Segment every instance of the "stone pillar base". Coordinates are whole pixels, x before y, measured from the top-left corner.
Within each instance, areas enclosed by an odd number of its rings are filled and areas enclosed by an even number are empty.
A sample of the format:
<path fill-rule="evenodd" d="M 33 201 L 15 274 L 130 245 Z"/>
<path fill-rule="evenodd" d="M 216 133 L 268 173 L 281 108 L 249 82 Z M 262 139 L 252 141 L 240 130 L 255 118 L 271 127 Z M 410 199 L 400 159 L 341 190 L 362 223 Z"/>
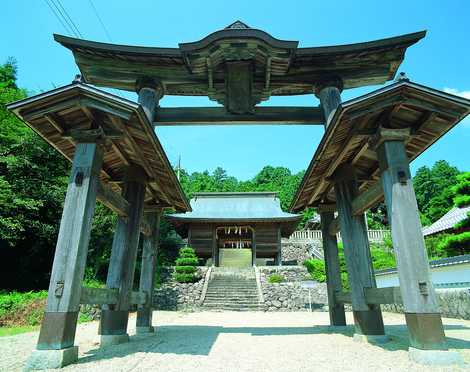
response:
<path fill-rule="evenodd" d="M 459 353 L 454 351 L 438 350 L 425 350 L 409 347 L 409 358 L 413 361 L 420 364 L 427 365 L 451 365 L 456 364 L 461 365 L 465 363 L 462 357 Z"/>
<path fill-rule="evenodd" d="M 26 371 L 39 370 L 43 370 L 61 368 L 77 361 L 78 359 L 78 346 L 73 346 L 68 348 L 56 350 L 34 350 L 28 359 L 25 366 L 23 370 Z"/>
<path fill-rule="evenodd" d="M 353 336 L 353 340 L 357 342 L 370 343 L 382 344 L 386 343 L 390 341 L 390 337 L 387 335 L 367 335 L 356 333 Z"/>
<path fill-rule="evenodd" d="M 129 342 L 129 336 L 126 332 L 125 334 L 113 335 L 101 335 L 100 338 L 100 346 L 103 347 L 111 346 Z"/>
<path fill-rule="evenodd" d="M 155 332 L 155 328 L 151 326 L 137 326 L 136 329 L 136 334 L 148 334 L 153 333 Z"/>

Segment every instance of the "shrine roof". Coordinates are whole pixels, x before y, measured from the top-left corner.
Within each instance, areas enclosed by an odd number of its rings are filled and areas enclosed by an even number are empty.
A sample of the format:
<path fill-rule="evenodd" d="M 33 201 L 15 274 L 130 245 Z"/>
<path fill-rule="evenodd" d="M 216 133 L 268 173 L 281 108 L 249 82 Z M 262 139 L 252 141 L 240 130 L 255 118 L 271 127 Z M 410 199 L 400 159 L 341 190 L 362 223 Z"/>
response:
<path fill-rule="evenodd" d="M 100 130 L 107 139 L 100 178 L 103 184 L 120 195 L 125 169 L 131 164 L 137 164 L 145 170 L 149 179 L 147 183 L 144 208 L 173 208 L 179 211 L 191 210 L 189 204 L 153 128 L 141 106 L 136 103 L 108 93 L 79 82 L 74 83 L 9 104 L 7 108 L 12 111 L 47 142 L 72 163 L 76 145 L 72 132 L 95 129 Z"/>
<path fill-rule="evenodd" d="M 277 193 L 271 192 L 233 192 L 215 193 L 195 193 L 190 202 L 192 211 L 187 213 L 171 214 L 166 216 L 173 224 L 180 226 L 190 223 L 199 222 L 236 223 L 259 222 L 263 222 L 280 223 L 285 236 L 289 236 L 292 231 L 294 231 L 302 216 L 282 211 Z"/>
<path fill-rule="evenodd" d="M 354 99 L 342 103 L 330 117 L 327 128 L 299 187 L 291 205 L 291 211 L 299 211 L 308 207 L 315 207 L 321 204 L 334 204 L 336 199 L 331 177 L 336 169 L 343 163 L 351 164 L 355 167 L 357 180 L 360 192 L 369 192 L 370 201 L 376 204 L 384 198 L 380 182 L 379 165 L 376 153 L 371 147 L 371 140 L 380 128 L 403 129 L 410 128 L 410 137 L 406 144 L 406 152 L 410 162 L 423 152 L 470 113 L 470 100 L 411 82 L 407 79 L 403 79 L 390 85 Z"/>

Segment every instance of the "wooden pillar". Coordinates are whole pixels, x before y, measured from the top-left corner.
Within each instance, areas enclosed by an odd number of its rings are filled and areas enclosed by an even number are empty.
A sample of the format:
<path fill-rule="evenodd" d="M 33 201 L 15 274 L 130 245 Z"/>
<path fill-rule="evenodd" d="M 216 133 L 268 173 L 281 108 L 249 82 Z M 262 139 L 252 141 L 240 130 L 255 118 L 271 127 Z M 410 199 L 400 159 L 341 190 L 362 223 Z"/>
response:
<path fill-rule="evenodd" d="M 78 357 L 78 348 L 74 346 L 74 342 L 82 285 L 86 262 L 92 221 L 96 202 L 96 197 L 103 157 L 103 149 L 101 145 L 96 143 L 78 143 L 76 147 L 61 220 L 53 264 L 44 319 L 42 323 L 36 350 L 31 356 L 27 364 L 39 369 L 58 368 L 76 361 Z M 50 352 L 58 355 L 45 355 Z"/>
<path fill-rule="evenodd" d="M 329 227 L 334 219 L 334 207 L 325 205 L 321 205 L 318 209 L 319 213 L 320 213 L 322 237 L 325 265 L 328 300 L 330 323 L 333 326 L 345 326 L 346 322 L 344 304 L 336 302 L 335 296 L 336 292 L 340 292 L 342 290 L 342 286 L 340 264 L 338 252 L 337 237 L 329 234 Z"/>
<path fill-rule="evenodd" d="M 376 145 L 381 173 L 381 180 L 383 187 L 388 216 L 391 226 L 391 232 L 398 273 L 406 320 L 410 337 L 410 344 L 412 348 L 427 350 L 447 350 L 444 332 L 435 292 L 431 279 L 429 266 L 415 194 L 411 178 L 405 146 L 405 142 L 409 135 L 409 129 L 395 130 L 381 128 L 378 133 Z"/>
<path fill-rule="evenodd" d="M 138 102 L 142 107 L 151 124 L 154 121 L 156 108 L 158 107 L 159 101 L 163 95 L 163 87 L 161 83 L 152 78 L 143 77 L 136 82 L 136 91 L 138 94 Z"/>
<path fill-rule="evenodd" d="M 252 229 L 252 265 L 255 266 L 256 266 L 256 231 L 254 227 Z"/>
<path fill-rule="evenodd" d="M 325 129 L 327 128 L 331 119 L 331 115 L 341 103 L 341 93 L 343 88 L 343 84 L 341 78 L 332 77 L 325 80 L 317 84 L 315 90 L 315 94 L 317 98 L 319 98 L 322 109 L 324 114 L 325 124 Z"/>
<path fill-rule="evenodd" d="M 368 236 L 365 224 L 364 215 L 354 216 L 352 213 L 352 208 L 351 203 L 358 191 L 354 169 L 346 163 L 339 167 L 332 177 L 335 182 L 336 204 L 339 216 L 340 228 L 349 280 L 349 284 L 352 294 L 352 305 L 354 318 L 356 329 L 356 339 L 359 340 L 363 335 L 367 339 L 372 339 L 376 341 L 385 341 L 384 334 L 384 326 L 381 311 L 379 305 L 368 305 L 366 301 L 364 288 L 376 288 L 375 277 L 371 261 Z"/>
<path fill-rule="evenodd" d="M 137 314 L 136 329 L 137 333 L 145 333 L 154 332 L 154 329 L 152 325 L 153 301 L 153 294 L 155 282 L 155 275 L 157 260 L 160 230 L 160 218 L 163 211 L 158 211 L 154 212 L 146 213 L 146 218 L 152 229 L 151 236 L 143 236 L 141 268 L 140 276 L 139 291 L 147 294 L 147 303 L 139 306 Z"/>
<path fill-rule="evenodd" d="M 218 266 L 217 263 L 217 228 L 215 224 L 213 227 L 212 225 L 212 266 Z"/>
<path fill-rule="evenodd" d="M 133 288 L 136 257 L 140 234 L 140 230 L 144 201 L 147 177 L 143 169 L 136 165 L 132 165 L 126 170 L 123 192 L 124 198 L 130 203 L 129 216 L 125 218 L 121 217 L 118 218 L 112 249 L 106 284 L 108 288 L 119 289 L 118 301 L 116 305 L 104 305 L 101 315 L 100 323 L 101 345 L 117 344 L 128 341 L 127 327 L 130 304 L 130 296 Z"/>
<path fill-rule="evenodd" d="M 275 265 L 282 266 L 282 246 L 281 229 L 281 225 L 278 225 L 277 230 L 277 251 L 275 259 Z"/>

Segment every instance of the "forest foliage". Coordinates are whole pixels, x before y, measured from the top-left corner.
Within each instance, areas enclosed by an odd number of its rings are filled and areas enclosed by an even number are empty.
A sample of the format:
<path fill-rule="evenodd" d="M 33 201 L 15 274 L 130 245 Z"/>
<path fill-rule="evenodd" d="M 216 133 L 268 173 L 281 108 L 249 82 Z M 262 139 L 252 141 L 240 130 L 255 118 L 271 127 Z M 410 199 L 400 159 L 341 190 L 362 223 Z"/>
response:
<path fill-rule="evenodd" d="M 16 85 L 16 65 L 12 59 L 0 66 L 0 279 L 3 289 L 31 290 L 47 288 L 70 168 L 70 164 L 50 146 L 5 108 L 6 104 L 26 97 L 29 93 Z M 222 191 L 278 191 L 282 209 L 287 210 L 305 172 L 292 173 L 288 168 L 267 165 L 251 180 L 237 180 L 220 167 L 211 172 L 188 172 L 181 169 L 181 184 L 189 199 L 195 192 Z M 452 188 L 457 184 L 458 170 L 444 161 L 439 161 L 431 168 L 423 167 L 418 170 L 414 180 L 422 221 L 427 224 L 436 220 L 452 207 L 455 192 Z M 95 212 L 89 248 L 86 273 L 87 280 L 105 279 L 110 255 L 116 216 L 98 202 Z M 175 262 L 178 237 L 166 220 L 162 218 L 161 229 L 161 241 L 163 249 L 159 253 L 159 262 Z M 383 205 L 369 215 L 369 228 L 382 228 L 386 215 Z M 303 212 L 303 223 L 315 213 L 311 209 Z"/>

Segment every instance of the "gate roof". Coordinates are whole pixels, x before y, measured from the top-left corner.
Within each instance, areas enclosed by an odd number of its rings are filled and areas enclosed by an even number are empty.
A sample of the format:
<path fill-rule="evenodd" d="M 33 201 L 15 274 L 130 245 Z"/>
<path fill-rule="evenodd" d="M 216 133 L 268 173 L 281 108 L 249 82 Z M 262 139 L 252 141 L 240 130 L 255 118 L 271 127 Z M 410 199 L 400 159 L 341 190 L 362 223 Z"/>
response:
<path fill-rule="evenodd" d="M 371 140 L 381 126 L 394 129 L 410 128 L 410 137 L 406 144 L 406 150 L 409 161 L 413 160 L 470 113 L 470 100 L 414 83 L 404 79 L 360 97 L 343 102 L 337 109 L 331 119 L 291 205 L 291 210 L 298 211 L 306 208 L 335 202 L 333 183 L 330 177 L 341 163 L 348 163 L 354 165 L 357 171 L 357 178 L 360 191 L 372 190 L 374 194 L 376 203 L 383 199 L 383 194 L 380 182 L 379 165 L 376 153 L 371 148 Z"/>
<path fill-rule="evenodd" d="M 72 161 L 76 145 L 71 135 L 73 131 L 100 128 L 109 140 L 104 156 L 101 178 L 103 184 L 108 184 L 112 189 L 120 194 L 125 169 L 130 163 L 140 165 L 145 171 L 149 179 L 146 190 L 145 203 L 146 208 L 174 208 L 180 211 L 191 210 L 187 200 L 153 128 L 141 106 L 136 103 L 105 92 L 79 82 L 75 83 L 13 103 L 6 106 L 12 111 L 68 160 Z"/>

